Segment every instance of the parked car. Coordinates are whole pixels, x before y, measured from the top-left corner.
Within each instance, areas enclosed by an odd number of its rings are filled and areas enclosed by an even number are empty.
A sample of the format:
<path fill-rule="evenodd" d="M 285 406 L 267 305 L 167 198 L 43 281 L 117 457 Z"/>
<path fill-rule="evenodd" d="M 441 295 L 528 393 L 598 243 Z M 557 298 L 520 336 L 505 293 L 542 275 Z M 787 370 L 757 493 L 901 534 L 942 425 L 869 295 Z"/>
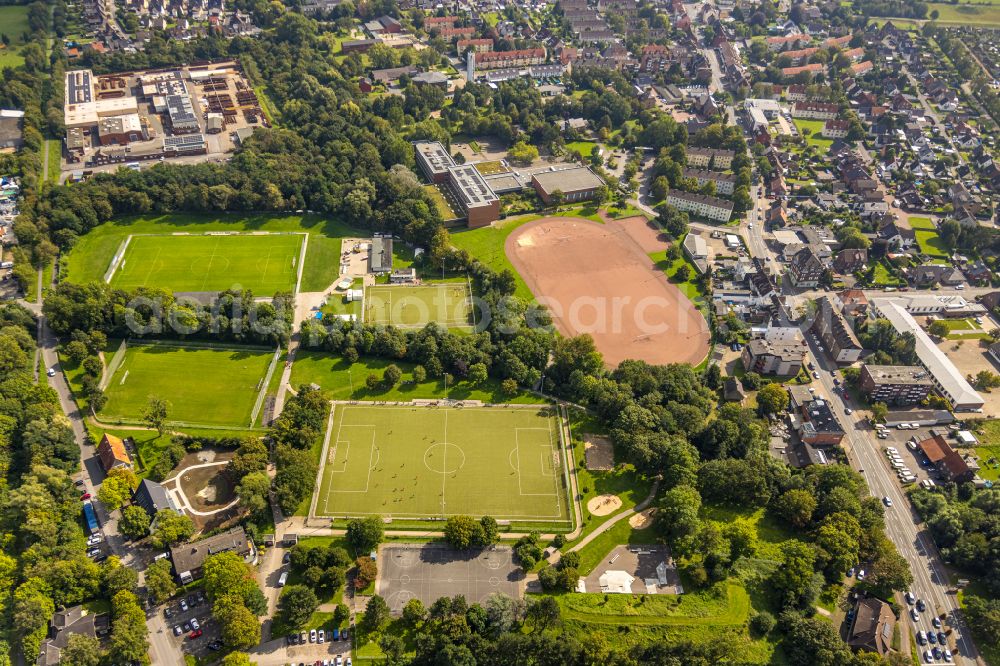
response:
<path fill-rule="evenodd" d="M 935 616 L 932 620 L 932 624 L 936 629 L 940 629 L 942 625 L 940 618 L 936 617 Z"/>
<path fill-rule="evenodd" d="M 905 599 L 907 603 L 912 605 L 915 602 L 915 598 L 911 591 L 907 591 L 904 596 Z"/>
<path fill-rule="evenodd" d="M 317 642 L 321 644 L 325 643 L 325 632 L 323 629 L 319 629 L 317 633 Z"/>
<path fill-rule="evenodd" d="M 951 663 L 953 659 L 953 657 L 952 653 L 950 649 L 945 649 L 943 653 L 943 657 L 946 662 Z M 348 661 L 348 664 L 350 664 L 350 661 Z"/>
<path fill-rule="evenodd" d="M 927 641 L 931 644 L 936 644 L 937 642 L 937 637 L 934 631 L 927 633 Z"/>
<path fill-rule="evenodd" d="M 223 645 L 221 640 L 216 639 L 212 641 L 208 644 L 208 648 L 213 651 L 218 651 L 222 649 Z"/>
<path fill-rule="evenodd" d="M 183 634 L 184 632 L 182 626 L 178 625 L 177 625 L 173 627 L 173 632 L 175 636 L 179 636 Z"/>
<path fill-rule="evenodd" d="M 82 495 L 80 499 L 81 501 L 85 501 L 91 499 L 92 495 L 88 492 Z"/>
<path fill-rule="evenodd" d="M 317 633 L 316 629 L 311 629 L 309 633 L 309 639 L 308 639 L 310 643 L 315 643 L 317 639 Z"/>
<path fill-rule="evenodd" d="M 189 635 L 189 639 L 196 639 L 202 636 L 204 632 L 200 629 L 198 629 L 190 633 Z"/>
<path fill-rule="evenodd" d="M 197 618 L 191 618 L 191 623 L 192 627 L 196 630 L 200 628 L 199 622 L 198 622 Z"/>
<path fill-rule="evenodd" d="M 190 609 L 189 608 L 187 603 L 186 600 L 182 599 L 181 598 L 180 605 L 181 612 L 185 612 Z"/>
<path fill-rule="evenodd" d="M 866 573 L 864 569 L 860 569 L 858 572 L 856 577 L 858 581 L 862 581 L 865 579 Z"/>

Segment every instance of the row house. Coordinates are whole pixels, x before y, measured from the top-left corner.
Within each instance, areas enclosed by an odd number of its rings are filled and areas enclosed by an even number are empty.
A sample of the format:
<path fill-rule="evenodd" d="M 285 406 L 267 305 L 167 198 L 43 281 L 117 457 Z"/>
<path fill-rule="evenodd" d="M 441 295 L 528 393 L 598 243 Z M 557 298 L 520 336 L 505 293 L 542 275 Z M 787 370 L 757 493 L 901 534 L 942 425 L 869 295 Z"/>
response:
<path fill-rule="evenodd" d="M 822 73 L 826 71 L 825 65 L 818 63 L 811 64 L 793 67 L 782 68 L 781 73 L 784 78 L 792 78 L 804 73 L 811 75 Z"/>
<path fill-rule="evenodd" d="M 839 108 L 837 104 L 814 102 L 796 102 L 793 106 L 791 114 L 793 118 L 798 118 L 822 120 L 832 120 L 838 118 Z"/>
<path fill-rule="evenodd" d="M 544 64 L 546 57 L 546 52 L 544 48 L 533 48 L 520 50 L 504 51 L 491 51 L 473 54 L 474 61 L 476 69 L 491 70 Z"/>

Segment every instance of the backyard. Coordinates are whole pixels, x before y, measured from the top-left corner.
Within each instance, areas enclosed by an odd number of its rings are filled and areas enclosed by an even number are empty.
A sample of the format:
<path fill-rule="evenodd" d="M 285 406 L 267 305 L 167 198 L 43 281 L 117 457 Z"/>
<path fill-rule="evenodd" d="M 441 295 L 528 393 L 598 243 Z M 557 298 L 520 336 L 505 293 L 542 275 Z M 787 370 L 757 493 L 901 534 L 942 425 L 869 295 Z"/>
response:
<path fill-rule="evenodd" d="M 948 258 L 949 254 L 948 250 L 944 243 L 938 234 L 937 229 L 932 220 L 926 217 L 910 217 L 909 222 L 911 227 L 915 232 L 916 240 L 922 253 L 932 257 Z"/>

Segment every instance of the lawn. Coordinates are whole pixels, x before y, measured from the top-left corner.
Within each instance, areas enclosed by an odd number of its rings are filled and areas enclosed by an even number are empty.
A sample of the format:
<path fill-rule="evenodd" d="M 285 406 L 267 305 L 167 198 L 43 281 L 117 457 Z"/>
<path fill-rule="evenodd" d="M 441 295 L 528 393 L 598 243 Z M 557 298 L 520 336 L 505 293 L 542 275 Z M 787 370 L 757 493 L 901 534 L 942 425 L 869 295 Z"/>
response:
<path fill-rule="evenodd" d="M 299 351 L 296 355 L 291 374 L 291 384 L 295 386 L 314 383 L 323 388 L 332 400 L 346 400 L 410 401 L 416 399 L 441 399 L 446 398 L 499 403 L 516 403 L 539 404 L 545 401 L 532 394 L 524 393 L 511 397 L 503 394 L 498 381 L 489 379 L 481 385 L 475 386 L 464 380 L 452 380 L 446 388 L 442 378 L 430 378 L 418 384 L 412 380 L 413 363 L 374 358 L 363 358 L 352 365 L 338 355 L 325 352 L 309 351 Z M 403 372 L 402 382 L 390 388 L 380 386 L 374 389 L 367 389 L 366 376 L 373 374 L 381 378 L 386 367 L 395 363 Z"/>
<path fill-rule="evenodd" d="M 799 133 L 805 138 L 808 144 L 815 146 L 820 149 L 821 153 L 827 152 L 834 140 L 822 138 L 821 134 L 826 122 L 822 120 L 814 120 L 792 119 L 798 129 Z M 806 137 L 804 130 L 809 130 L 810 134 Z"/>
<path fill-rule="evenodd" d="M 571 153 L 575 152 L 580 154 L 584 158 L 590 157 L 595 147 L 599 147 L 600 143 L 589 141 L 575 141 L 566 143 L 565 146 L 567 152 Z"/>
<path fill-rule="evenodd" d="M 378 515 L 406 520 L 439 519 L 454 515 L 491 515 L 500 520 L 540 521 L 571 526 L 570 502 L 561 443 L 559 415 L 554 407 L 457 407 L 337 404 L 334 408 L 331 435 L 324 451 L 321 479 L 314 511 L 317 516 Z"/>
<path fill-rule="evenodd" d="M 341 237 L 365 236 L 366 232 L 354 229 L 336 220 L 315 215 L 289 214 L 233 214 L 205 215 L 181 213 L 160 216 L 122 217 L 97 227 L 79 238 L 64 262 L 62 274 L 63 279 L 82 284 L 102 280 L 113 257 L 127 236 L 137 234 L 203 233 L 211 231 L 247 231 L 300 232 L 310 234 L 300 289 L 304 292 L 322 291 L 338 280 Z"/>
<path fill-rule="evenodd" d="M 935 9 L 940 14 L 936 22 L 941 25 L 952 24 L 967 26 L 1000 26 L 1000 6 L 992 4 L 988 5 L 983 5 L 936 3 L 927 3 L 928 17 Z"/>
<path fill-rule="evenodd" d="M 255 402 L 273 355 L 273 350 L 257 347 L 228 347 L 174 343 L 148 343 L 130 342 L 122 362 L 110 377 L 106 389 L 107 403 L 98 416 L 105 423 L 139 423 L 150 396 L 162 398 L 169 403 L 167 421 L 172 424 L 197 426 L 247 428 Z"/>
<path fill-rule="evenodd" d="M 948 250 L 944 243 L 941 239 L 933 222 L 930 218 L 922 217 L 911 217 L 909 220 L 911 228 L 915 231 L 915 236 L 921 252 L 929 256 L 936 257 L 947 258 L 949 254 Z"/>
<path fill-rule="evenodd" d="M 515 295 L 527 301 L 533 300 L 533 296 L 526 284 L 513 267 L 505 252 L 505 243 L 508 236 L 520 226 L 531 221 L 540 219 L 540 215 L 528 215 L 496 222 L 489 226 L 450 233 L 451 243 L 458 248 L 466 250 L 475 258 L 495 271 L 509 270 L 516 275 L 517 284 Z"/>
<path fill-rule="evenodd" d="M 663 250 L 649 255 L 658 269 L 664 271 L 671 283 L 675 284 L 687 298 L 704 311 L 706 305 L 704 291 L 698 287 L 697 282 L 698 273 L 694 265 L 684 256 L 675 260 L 670 260 L 667 256 L 667 251 Z M 688 278 L 682 281 L 677 278 L 677 271 L 684 265 L 688 266 Z"/>
<path fill-rule="evenodd" d="M 873 286 L 897 286 L 903 283 L 902 279 L 897 278 L 890 274 L 887 268 L 883 262 L 881 261 L 875 263 L 873 280 L 872 282 Z"/>
<path fill-rule="evenodd" d="M 974 320 L 966 318 L 961 318 L 957 319 L 944 319 L 942 320 L 949 331 L 956 331 L 977 330 L 981 328 L 976 324 Z"/>
<path fill-rule="evenodd" d="M 638 624 L 688 625 L 711 626 L 740 625 L 748 619 L 750 608 L 750 598 L 744 587 L 735 581 L 725 581 L 706 589 L 679 595 L 662 594 L 652 595 L 611 595 L 570 593 L 556 597 L 561 608 L 563 617 L 590 623 L 623 625 Z"/>
<path fill-rule="evenodd" d="M 403 328 L 422 328 L 430 322 L 436 322 L 448 328 L 469 328 L 474 325 L 473 316 L 472 297 L 467 283 L 447 283 L 443 284 L 401 285 L 380 285 L 368 287 L 365 292 L 364 309 L 364 321 L 381 325 L 392 325 Z"/>
<path fill-rule="evenodd" d="M 7 67 L 16 67 L 25 62 L 20 54 L 20 49 L 25 43 L 21 36 L 28 31 L 28 5 L 8 5 L 0 7 L 0 34 L 6 35 L 10 40 L 10 45 L 4 48 L 0 48 L 0 70 Z"/>
<path fill-rule="evenodd" d="M 61 153 L 61 140 L 45 140 L 45 150 L 47 151 L 49 160 L 48 169 L 45 175 L 45 180 L 54 184 L 59 184 L 61 171 L 60 167 Z"/>
<path fill-rule="evenodd" d="M 579 551 L 580 557 L 579 572 L 584 576 L 588 575 L 600 564 L 613 548 L 619 545 L 647 545 L 656 543 L 658 534 L 654 528 L 648 528 L 639 530 L 631 528 L 628 519 L 622 519 L 607 530 L 596 537 Z M 609 517 L 604 517 L 596 522 L 599 524 Z"/>
<path fill-rule="evenodd" d="M 111 285 L 117 288 L 160 287 L 175 292 L 198 292 L 221 291 L 242 286 L 260 297 L 282 291 L 295 291 L 298 264 L 306 234 L 240 235 L 200 235 L 162 236 L 132 235 L 121 261 L 111 278 Z"/>

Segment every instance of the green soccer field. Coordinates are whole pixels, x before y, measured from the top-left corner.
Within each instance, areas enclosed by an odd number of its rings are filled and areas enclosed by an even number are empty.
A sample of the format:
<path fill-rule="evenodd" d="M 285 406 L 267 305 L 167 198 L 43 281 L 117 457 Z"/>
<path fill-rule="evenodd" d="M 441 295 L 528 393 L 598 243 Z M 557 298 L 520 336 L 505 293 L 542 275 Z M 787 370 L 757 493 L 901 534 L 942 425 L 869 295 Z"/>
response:
<path fill-rule="evenodd" d="M 129 343 L 124 359 L 111 377 L 106 388 L 107 403 L 98 416 L 105 422 L 139 422 L 151 396 L 156 396 L 169 402 L 168 421 L 173 422 L 244 428 L 248 426 L 260 383 L 266 374 L 274 352 L 256 348 L 187 347 L 178 345 Z"/>
<path fill-rule="evenodd" d="M 118 288 L 159 287 L 176 292 L 216 292 L 239 286 L 261 296 L 269 296 L 279 291 L 294 291 L 304 234 L 263 234 L 259 235 L 222 235 L 132 236 L 121 263 L 112 276 L 111 285 Z"/>
<path fill-rule="evenodd" d="M 366 288 L 364 304 L 364 322 L 408 328 L 420 328 L 433 321 L 447 327 L 457 328 L 473 326 L 471 295 L 466 283 L 448 283 L 442 284 L 409 286 L 405 285 L 377 285 Z"/>
<path fill-rule="evenodd" d="M 323 466 L 313 512 L 316 516 L 351 516 L 378 515 L 403 520 L 437 519 L 457 514 L 493 516 L 499 520 L 534 521 L 571 524 L 558 414 L 552 407 L 499 406 L 495 407 L 440 407 L 338 404 L 334 408 L 322 462 Z"/>

